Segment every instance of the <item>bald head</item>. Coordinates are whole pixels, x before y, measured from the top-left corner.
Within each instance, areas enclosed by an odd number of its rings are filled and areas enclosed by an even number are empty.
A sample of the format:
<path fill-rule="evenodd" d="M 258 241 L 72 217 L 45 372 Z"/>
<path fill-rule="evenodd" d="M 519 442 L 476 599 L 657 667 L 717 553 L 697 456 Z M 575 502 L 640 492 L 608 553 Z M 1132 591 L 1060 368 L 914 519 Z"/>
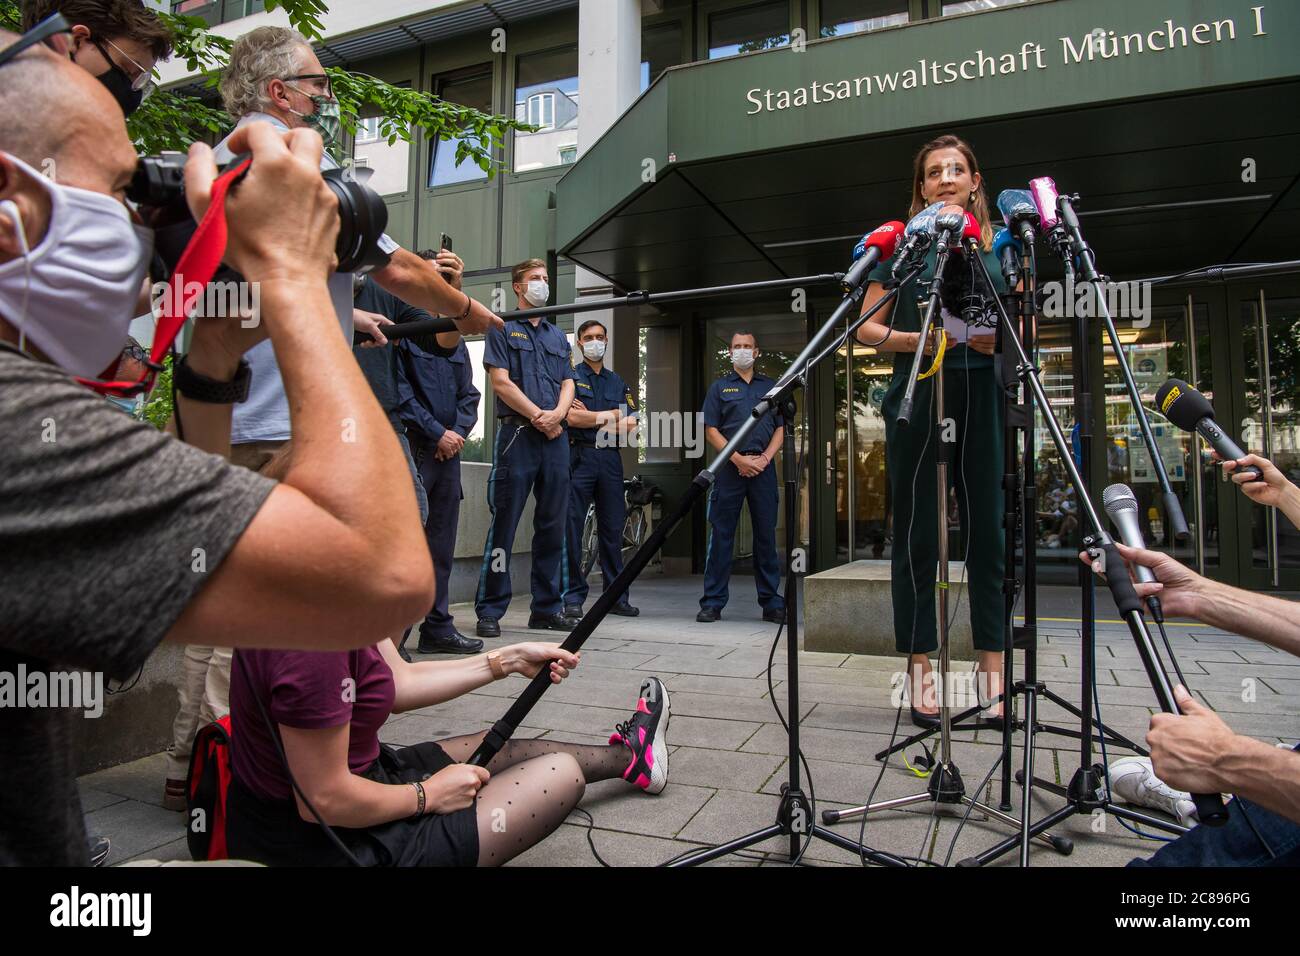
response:
<path fill-rule="evenodd" d="M 0 148 L 41 172 L 50 172 L 59 183 L 120 196 L 135 165 L 135 151 L 126 133 L 122 111 L 102 82 L 42 45 L 36 45 L 0 67 Z M 18 40 L 18 36 L 0 29 L 0 50 Z"/>

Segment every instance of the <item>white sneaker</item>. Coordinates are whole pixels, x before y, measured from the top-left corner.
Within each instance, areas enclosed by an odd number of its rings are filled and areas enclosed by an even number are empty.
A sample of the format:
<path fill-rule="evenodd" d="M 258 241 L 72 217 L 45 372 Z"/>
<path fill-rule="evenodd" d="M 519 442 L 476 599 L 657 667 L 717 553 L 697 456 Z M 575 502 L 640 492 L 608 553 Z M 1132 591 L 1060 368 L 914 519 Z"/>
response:
<path fill-rule="evenodd" d="M 1191 826 L 1199 822 L 1195 806 L 1188 793 L 1176 790 L 1159 779 L 1155 774 L 1149 757 L 1129 756 L 1113 762 L 1109 766 L 1109 778 L 1113 793 L 1128 803 L 1162 811 L 1176 818 L 1181 825 Z"/>

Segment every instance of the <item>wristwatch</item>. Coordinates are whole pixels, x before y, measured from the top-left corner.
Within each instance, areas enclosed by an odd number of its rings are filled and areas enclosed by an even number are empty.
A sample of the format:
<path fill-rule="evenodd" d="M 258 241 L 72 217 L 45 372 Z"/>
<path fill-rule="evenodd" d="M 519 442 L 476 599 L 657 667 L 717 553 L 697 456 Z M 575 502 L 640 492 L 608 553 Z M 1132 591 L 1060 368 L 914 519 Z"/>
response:
<path fill-rule="evenodd" d="M 501 655 L 499 650 L 492 650 L 487 655 L 487 661 L 494 679 L 498 680 L 502 679 L 507 675 L 501 660 Z"/>
<path fill-rule="evenodd" d="M 178 392 L 193 401 L 214 404 L 232 404 L 246 402 L 251 381 L 251 369 L 247 361 L 242 359 L 233 378 L 228 381 L 219 381 L 197 373 L 190 367 L 186 355 L 175 368 L 173 381 Z"/>

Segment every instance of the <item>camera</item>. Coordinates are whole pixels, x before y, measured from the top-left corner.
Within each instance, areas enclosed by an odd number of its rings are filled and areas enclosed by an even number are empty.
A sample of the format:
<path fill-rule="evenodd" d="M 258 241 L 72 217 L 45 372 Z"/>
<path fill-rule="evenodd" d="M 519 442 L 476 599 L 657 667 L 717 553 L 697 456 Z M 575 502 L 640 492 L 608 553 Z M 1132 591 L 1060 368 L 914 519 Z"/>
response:
<path fill-rule="evenodd" d="M 140 208 L 145 220 L 155 229 L 155 266 L 152 274 L 156 280 L 169 278 L 197 227 L 184 197 L 184 179 L 185 153 L 165 152 L 158 155 L 140 157 L 126 196 Z M 365 272 L 387 265 L 390 256 L 379 248 L 378 241 L 387 225 L 387 208 L 380 196 L 348 169 L 322 171 L 324 181 L 338 199 L 340 227 L 336 245 L 339 272 Z M 244 153 L 221 168 L 223 173 L 242 164 L 249 156 Z M 236 189 L 240 179 L 236 179 L 231 188 Z"/>

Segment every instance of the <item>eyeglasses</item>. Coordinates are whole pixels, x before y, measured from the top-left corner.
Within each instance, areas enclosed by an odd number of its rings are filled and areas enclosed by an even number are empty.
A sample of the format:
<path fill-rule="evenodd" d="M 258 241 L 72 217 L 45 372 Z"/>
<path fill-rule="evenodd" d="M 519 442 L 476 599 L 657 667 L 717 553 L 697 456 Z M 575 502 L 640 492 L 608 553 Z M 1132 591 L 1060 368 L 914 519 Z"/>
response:
<path fill-rule="evenodd" d="M 12 44 L 0 52 L 0 66 L 12 61 L 21 53 L 38 44 L 44 44 L 60 56 L 71 57 L 71 28 L 66 19 L 61 13 L 55 13 L 43 20 Z"/>
<path fill-rule="evenodd" d="M 332 83 L 328 74 L 322 73 L 314 73 L 312 74 L 300 74 L 282 78 L 287 81 L 295 81 L 308 80 L 322 83 L 324 86 L 324 95 L 333 100 Z"/>
<path fill-rule="evenodd" d="M 109 39 L 102 40 L 134 67 L 137 72 L 131 79 L 131 89 L 135 91 L 143 91 L 142 99 L 147 97 L 156 89 L 156 85 L 153 81 L 152 70 L 145 68 Z M 112 65 L 122 69 L 120 65 L 110 57 L 98 40 L 91 40 L 102 56 Z"/>

